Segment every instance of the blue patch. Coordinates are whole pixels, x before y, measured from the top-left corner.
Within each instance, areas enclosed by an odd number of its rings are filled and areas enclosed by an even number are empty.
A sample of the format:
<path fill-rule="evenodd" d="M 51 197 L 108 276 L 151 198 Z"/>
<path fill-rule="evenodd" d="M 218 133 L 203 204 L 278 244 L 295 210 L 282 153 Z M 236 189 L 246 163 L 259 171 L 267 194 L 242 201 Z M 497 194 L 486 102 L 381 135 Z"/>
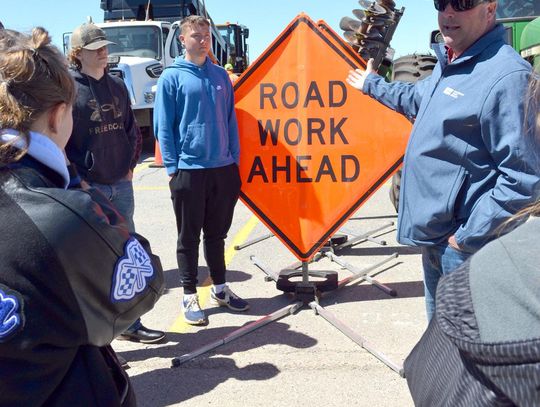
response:
<path fill-rule="evenodd" d="M 22 300 L 10 290 L 9 290 L 4 286 L 0 286 L 0 343 L 5 342 L 13 336 L 23 325 L 22 304 Z"/>
<path fill-rule="evenodd" d="M 126 243 L 124 249 L 124 256 L 120 258 L 115 267 L 113 275 L 113 280 L 111 296 L 113 302 L 128 301 L 132 299 L 138 294 L 144 291 L 147 287 L 149 281 L 153 279 L 154 275 L 154 270 L 149 256 L 143 247 L 136 239 L 132 237 Z"/>

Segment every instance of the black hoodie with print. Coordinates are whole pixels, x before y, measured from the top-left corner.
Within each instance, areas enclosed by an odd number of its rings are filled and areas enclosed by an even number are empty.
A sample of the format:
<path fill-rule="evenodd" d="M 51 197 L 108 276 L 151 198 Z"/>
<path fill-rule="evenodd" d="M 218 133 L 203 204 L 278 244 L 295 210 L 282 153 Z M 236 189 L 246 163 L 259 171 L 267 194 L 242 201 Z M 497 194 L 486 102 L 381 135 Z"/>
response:
<path fill-rule="evenodd" d="M 71 137 L 66 147 L 66 153 L 68 158 L 76 167 L 81 178 L 87 181 L 105 184 L 113 184 L 126 176 L 130 169 L 134 169 L 140 154 L 140 135 L 131 106 L 129 95 L 124 83 L 121 79 L 108 74 L 97 80 L 76 70 L 71 71 L 77 86 L 77 96 L 73 108 L 73 129 Z"/>

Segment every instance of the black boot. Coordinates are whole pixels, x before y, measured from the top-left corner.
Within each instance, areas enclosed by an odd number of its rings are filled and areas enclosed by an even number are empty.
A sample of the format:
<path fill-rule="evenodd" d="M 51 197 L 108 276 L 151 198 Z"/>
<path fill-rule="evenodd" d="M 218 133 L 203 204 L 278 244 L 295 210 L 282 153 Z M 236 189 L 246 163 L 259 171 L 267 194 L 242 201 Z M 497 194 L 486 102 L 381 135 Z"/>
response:
<path fill-rule="evenodd" d="M 165 336 L 165 332 L 157 330 L 153 330 L 145 327 L 138 319 L 133 325 L 129 327 L 126 331 L 117 337 L 117 339 L 122 340 L 128 340 L 136 342 L 145 343 L 155 343 L 161 341 Z"/>

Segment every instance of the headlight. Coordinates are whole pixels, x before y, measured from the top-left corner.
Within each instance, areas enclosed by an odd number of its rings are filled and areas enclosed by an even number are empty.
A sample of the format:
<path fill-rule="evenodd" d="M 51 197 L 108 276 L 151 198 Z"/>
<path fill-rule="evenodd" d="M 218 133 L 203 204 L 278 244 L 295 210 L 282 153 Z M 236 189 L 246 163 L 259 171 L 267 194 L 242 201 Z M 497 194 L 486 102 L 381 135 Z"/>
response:
<path fill-rule="evenodd" d="M 147 74 L 152 78 L 159 78 L 163 70 L 163 66 L 161 64 L 157 63 L 155 64 L 149 65 L 146 69 Z"/>

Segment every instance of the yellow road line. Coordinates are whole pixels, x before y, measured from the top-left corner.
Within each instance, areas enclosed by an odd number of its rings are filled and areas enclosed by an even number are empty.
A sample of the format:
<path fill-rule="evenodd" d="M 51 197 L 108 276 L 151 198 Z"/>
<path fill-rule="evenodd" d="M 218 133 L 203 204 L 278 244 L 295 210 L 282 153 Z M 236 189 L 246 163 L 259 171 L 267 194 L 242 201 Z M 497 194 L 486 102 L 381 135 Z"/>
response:
<path fill-rule="evenodd" d="M 259 221 L 255 216 L 252 216 L 239 232 L 235 235 L 231 244 L 225 251 L 225 261 L 227 268 L 232 261 L 236 253 L 235 246 L 240 245 L 245 242 L 252 231 Z M 209 302 L 210 296 L 211 280 L 209 276 L 197 290 L 199 297 L 199 302 L 202 308 Z M 182 333 L 188 332 L 190 330 L 191 326 L 185 322 L 183 315 L 180 314 L 168 330 L 169 332 Z"/>
<path fill-rule="evenodd" d="M 142 163 L 138 165 L 137 165 L 134 170 L 133 172 L 136 173 L 145 169 L 149 167 L 150 163 Z"/>

